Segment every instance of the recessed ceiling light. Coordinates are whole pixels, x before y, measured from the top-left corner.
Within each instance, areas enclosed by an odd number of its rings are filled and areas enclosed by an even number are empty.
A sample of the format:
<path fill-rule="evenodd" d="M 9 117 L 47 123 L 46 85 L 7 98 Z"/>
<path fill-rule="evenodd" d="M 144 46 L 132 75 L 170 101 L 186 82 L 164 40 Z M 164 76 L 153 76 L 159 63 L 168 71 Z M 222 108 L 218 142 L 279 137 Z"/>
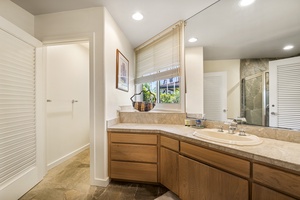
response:
<path fill-rule="evenodd" d="M 143 19 L 143 15 L 141 13 L 137 12 L 136 13 L 132 15 L 132 17 L 133 19 L 138 21 Z"/>
<path fill-rule="evenodd" d="M 197 38 L 190 38 L 188 41 L 192 43 L 197 41 Z"/>
<path fill-rule="evenodd" d="M 283 48 L 285 50 L 289 50 L 294 48 L 294 46 L 292 45 L 288 45 Z"/>
<path fill-rule="evenodd" d="M 243 7 L 253 4 L 251 3 L 254 3 L 255 0 L 240 0 L 239 4 L 242 8 Z"/>

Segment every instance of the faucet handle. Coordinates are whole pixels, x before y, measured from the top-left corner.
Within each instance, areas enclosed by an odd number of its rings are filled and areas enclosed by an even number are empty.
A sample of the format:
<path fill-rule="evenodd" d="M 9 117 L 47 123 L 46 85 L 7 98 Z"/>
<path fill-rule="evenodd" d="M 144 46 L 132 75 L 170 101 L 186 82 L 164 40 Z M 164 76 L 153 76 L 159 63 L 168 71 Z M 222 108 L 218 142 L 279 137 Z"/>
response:
<path fill-rule="evenodd" d="M 224 132 L 223 127 L 222 125 L 218 126 L 219 130 L 218 128 L 218 132 Z"/>
<path fill-rule="evenodd" d="M 239 132 L 239 136 L 246 136 L 245 130 L 244 129 L 240 129 Z"/>

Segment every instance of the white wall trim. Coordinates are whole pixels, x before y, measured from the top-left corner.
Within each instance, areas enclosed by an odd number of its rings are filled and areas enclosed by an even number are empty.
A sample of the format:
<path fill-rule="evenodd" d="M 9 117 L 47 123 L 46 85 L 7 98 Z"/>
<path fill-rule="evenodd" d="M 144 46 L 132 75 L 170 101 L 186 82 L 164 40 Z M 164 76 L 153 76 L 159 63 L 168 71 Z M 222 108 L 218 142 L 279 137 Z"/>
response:
<path fill-rule="evenodd" d="M 108 177 L 106 179 L 102 179 L 96 178 L 92 181 L 92 185 L 96 185 L 102 187 L 107 187 L 109 184 L 111 179 Z"/>
<path fill-rule="evenodd" d="M 49 170 L 58 165 L 69 159 L 74 156 L 87 149 L 91 146 L 90 145 L 89 143 L 69 153 L 54 161 L 48 164 L 47 165 L 47 170 Z"/>
<path fill-rule="evenodd" d="M 0 15 L 0 19 L 1 29 L 12 35 L 33 46 L 37 47 L 41 47 L 42 45 L 42 43 L 31 35 L 15 25 L 10 22 L 1 16 Z"/>

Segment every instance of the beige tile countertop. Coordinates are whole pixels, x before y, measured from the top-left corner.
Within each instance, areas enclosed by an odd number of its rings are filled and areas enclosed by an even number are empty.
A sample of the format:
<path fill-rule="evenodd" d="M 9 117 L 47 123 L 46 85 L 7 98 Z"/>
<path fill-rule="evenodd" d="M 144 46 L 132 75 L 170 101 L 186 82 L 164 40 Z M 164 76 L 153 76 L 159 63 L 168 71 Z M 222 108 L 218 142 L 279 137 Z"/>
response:
<path fill-rule="evenodd" d="M 295 173 L 300 174 L 300 144 L 272 139 L 266 138 L 262 138 L 263 140 L 262 144 L 251 146 L 245 146 L 231 145 L 214 142 L 203 139 L 193 136 L 193 132 L 198 129 L 188 127 L 181 125 L 155 124 L 148 124 L 126 123 L 121 123 L 110 126 L 106 131 L 116 132 L 139 133 L 157 133 L 163 135 L 172 137 L 183 141 L 202 146 L 207 147 L 235 155 L 255 161 L 257 161 L 294 171 Z"/>

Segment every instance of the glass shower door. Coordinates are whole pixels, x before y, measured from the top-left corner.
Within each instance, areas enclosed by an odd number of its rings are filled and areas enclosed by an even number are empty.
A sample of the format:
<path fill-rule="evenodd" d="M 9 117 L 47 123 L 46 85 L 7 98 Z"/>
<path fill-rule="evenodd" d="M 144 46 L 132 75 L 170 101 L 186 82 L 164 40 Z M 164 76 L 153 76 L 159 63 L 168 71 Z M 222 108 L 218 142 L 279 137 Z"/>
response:
<path fill-rule="evenodd" d="M 268 113 L 269 91 L 269 72 L 262 72 L 242 79 L 242 92 L 241 90 L 242 97 L 242 101 L 241 116 L 246 118 L 247 122 L 247 124 L 268 126 Z"/>

